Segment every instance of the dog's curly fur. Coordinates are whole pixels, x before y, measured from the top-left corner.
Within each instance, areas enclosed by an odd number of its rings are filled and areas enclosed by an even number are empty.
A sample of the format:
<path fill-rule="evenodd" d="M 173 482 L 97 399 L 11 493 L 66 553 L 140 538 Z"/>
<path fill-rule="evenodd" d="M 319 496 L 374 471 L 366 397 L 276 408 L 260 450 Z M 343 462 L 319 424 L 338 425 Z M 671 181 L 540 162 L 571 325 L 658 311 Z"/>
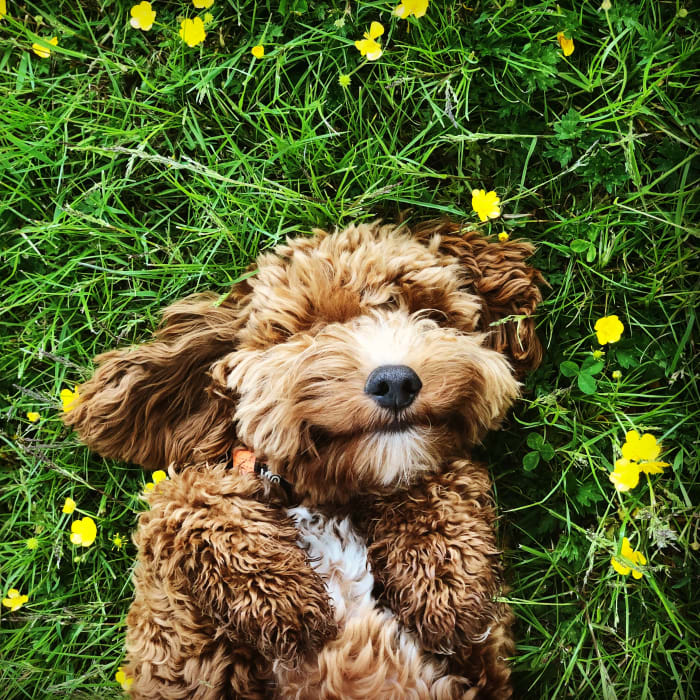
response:
<path fill-rule="evenodd" d="M 522 242 L 495 243 L 445 220 L 412 228 L 373 224 L 292 240 L 259 258 L 257 274 L 238 284 L 222 301 L 214 293 L 193 296 L 166 308 L 163 324 L 152 342 L 98 356 L 95 376 L 80 388 L 81 402 L 64 417 L 88 445 L 105 456 L 129 460 L 150 468 L 170 468 L 171 480 L 159 483 L 138 523 L 135 598 L 127 620 L 127 673 L 135 679 L 130 693 L 137 698 L 366 698 L 509 698 L 508 656 L 513 654 L 510 610 L 496 600 L 501 580 L 488 472 L 466 457 L 488 430 L 496 428 L 518 392 L 518 377 L 538 365 L 542 354 L 531 317 L 540 298 L 541 275 L 525 263 L 533 248 Z M 409 365 L 423 384 L 413 403 L 397 412 L 381 407 L 364 392 L 368 374 L 380 365 Z M 294 486 L 291 496 L 270 480 L 229 468 L 228 454 L 243 444 Z"/>

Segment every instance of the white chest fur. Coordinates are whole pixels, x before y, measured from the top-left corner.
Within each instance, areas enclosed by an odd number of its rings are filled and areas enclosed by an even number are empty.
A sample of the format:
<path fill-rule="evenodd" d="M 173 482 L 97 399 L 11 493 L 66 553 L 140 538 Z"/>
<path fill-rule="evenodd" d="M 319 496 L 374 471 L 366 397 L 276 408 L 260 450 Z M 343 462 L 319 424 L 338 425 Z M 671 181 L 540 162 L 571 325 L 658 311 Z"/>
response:
<path fill-rule="evenodd" d="M 415 635 L 401 625 L 392 611 L 377 604 L 372 594 L 374 583 L 365 543 L 355 530 L 349 518 L 330 517 L 299 506 L 288 511 L 299 531 L 298 543 L 307 553 L 311 565 L 324 582 L 333 605 L 339 636 L 328 642 L 315 659 L 308 660 L 300 668 L 290 669 L 278 663 L 274 665 L 278 698 L 304 700 L 348 700 L 372 698 L 387 700 L 436 700 L 472 697 L 472 691 L 465 689 L 466 679 L 447 673 L 447 661 L 424 651 Z"/>
<path fill-rule="evenodd" d="M 375 603 L 372 593 L 374 582 L 367 556 L 367 548 L 356 532 L 349 518 L 329 517 L 302 507 L 288 509 L 288 514 L 293 518 L 299 531 L 299 546 L 306 551 L 311 565 L 323 580 L 334 608 L 336 621 L 341 628 L 346 625 L 348 619 L 361 615 L 374 607 Z"/>

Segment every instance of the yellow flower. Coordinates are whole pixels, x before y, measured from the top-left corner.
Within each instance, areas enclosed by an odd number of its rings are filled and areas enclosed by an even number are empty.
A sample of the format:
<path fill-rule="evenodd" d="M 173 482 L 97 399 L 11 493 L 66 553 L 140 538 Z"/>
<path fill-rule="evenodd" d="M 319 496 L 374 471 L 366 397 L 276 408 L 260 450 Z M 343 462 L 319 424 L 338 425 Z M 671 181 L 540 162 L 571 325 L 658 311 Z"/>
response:
<path fill-rule="evenodd" d="M 507 242 L 509 239 L 509 234 L 505 231 L 503 231 L 498 234 L 498 240 L 501 242 Z"/>
<path fill-rule="evenodd" d="M 2 600 L 2 605 L 9 608 L 13 612 L 22 607 L 28 600 L 28 595 L 21 595 L 17 589 L 10 589 L 7 594 L 7 597 Z"/>
<path fill-rule="evenodd" d="M 75 545 L 80 545 L 84 547 L 88 547 L 95 541 L 97 530 L 95 523 L 88 515 L 80 520 L 77 520 L 72 523 L 71 530 L 70 541 Z"/>
<path fill-rule="evenodd" d="M 0 0 L 0 18 L 4 17 L 7 13 L 6 0 Z"/>
<path fill-rule="evenodd" d="M 619 319 L 617 315 L 612 315 L 601 318 L 596 321 L 594 328 L 596 332 L 598 341 L 601 345 L 618 342 L 624 330 L 624 325 Z"/>
<path fill-rule="evenodd" d="M 115 675 L 115 679 L 117 683 L 119 683 L 123 690 L 128 691 L 133 683 L 133 678 L 126 675 L 122 667 L 120 666 L 117 671 Z"/>
<path fill-rule="evenodd" d="M 196 9 L 208 9 L 214 4 L 214 0 L 193 0 L 193 4 Z"/>
<path fill-rule="evenodd" d="M 30 411 L 25 414 L 27 418 L 30 422 L 35 423 L 40 419 L 40 414 L 37 412 L 34 412 Z"/>
<path fill-rule="evenodd" d="M 72 392 L 70 389 L 64 389 L 60 392 L 60 396 L 62 403 L 63 411 L 68 412 L 74 408 L 79 401 L 80 397 L 79 391 L 77 385 Z"/>
<path fill-rule="evenodd" d="M 654 460 L 660 455 L 661 449 L 653 435 L 646 433 L 642 436 L 635 430 L 631 430 L 626 433 L 625 442 L 622 447 L 622 454 L 625 458 L 636 461 L 645 460 Z"/>
<path fill-rule="evenodd" d="M 48 47 L 38 43 L 33 43 L 32 48 L 33 52 L 40 58 L 48 58 L 51 53 L 51 49 Z M 54 46 L 58 45 L 58 37 L 53 37 L 50 39 L 44 39 L 43 41 Z"/>
<path fill-rule="evenodd" d="M 124 544 L 124 540 L 121 535 L 117 534 L 113 536 L 112 541 L 113 545 L 117 550 L 121 550 L 123 548 Z"/>
<path fill-rule="evenodd" d="M 360 52 L 362 56 L 366 56 L 367 60 L 372 61 L 379 59 L 383 53 L 380 44 L 375 40 L 384 33 L 384 27 L 380 22 L 373 21 L 368 32 L 363 33 L 363 39 L 355 41 L 355 46 Z"/>
<path fill-rule="evenodd" d="M 621 492 L 625 492 L 636 487 L 639 482 L 639 477 L 640 471 L 639 466 L 634 462 L 624 458 L 615 461 L 615 470 L 609 474 L 610 481 L 614 484 L 616 489 Z"/>
<path fill-rule="evenodd" d="M 627 537 L 624 536 L 620 555 L 634 566 L 642 566 L 646 565 L 647 561 L 643 554 L 639 551 L 634 551 Z M 632 568 L 616 558 L 617 557 L 611 557 L 611 564 L 618 573 L 625 576 L 632 572 L 634 579 L 641 579 L 643 575 L 642 572 Z"/>
<path fill-rule="evenodd" d="M 152 492 L 157 484 L 164 480 L 168 478 L 166 472 L 162 470 L 158 470 L 152 473 L 152 482 L 146 483 L 144 489 L 147 492 Z"/>
<path fill-rule="evenodd" d="M 338 79 L 338 82 L 341 87 L 346 88 L 350 85 L 351 79 L 350 75 L 346 74 L 341 74 Z"/>
<path fill-rule="evenodd" d="M 394 15 L 400 18 L 407 19 L 410 15 L 414 15 L 417 19 L 425 15 L 429 4 L 429 0 L 405 0 L 394 9 Z"/>
<path fill-rule="evenodd" d="M 252 55 L 257 59 L 261 59 L 264 57 L 265 51 L 264 46 L 262 45 L 255 45 L 251 50 Z"/>
<path fill-rule="evenodd" d="M 32 537 L 26 540 L 26 548 L 30 550 L 36 550 L 38 547 L 38 543 L 39 545 L 37 538 Z"/>
<path fill-rule="evenodd" d="M 621 371 L 617 370 L 616 370 L 612 372 L 612 378 L 616 380 L 619 380 L 622 376 L 622 375 Z"/>
<path fill-rule="evenodd" d="M 626 433 L 626 440 L 622 447 L 622 458 L 615 461 L 615 470 L 608 476 L 619 491 L 626 491 L 636 487 L 639 481 L 639 476 L 641 472 L 649 474 L 658 473 L 663 473 L 663 468 L 669 466 L 668 462 L 656 461 L 661 452 L 661 447 L 653 436 L 647 432 L 641 437 L 636 429 Z"/>
<path fill-rule="evenodd" d="M 622 452 L 623 458 L 635 461 L 639 463 L 639 469 L 646 473 L 663 473 L 663 467 L 669 466 L 668 462 L 656 461 L 661 452 L 661 447 L 657 442 L 653 435 L 646 433 L 640 437 L 638 431 L 633 430 L 626 433 L 626 441 L 622 448 Z"/>
<path fill-rule="evenodd" d="M 130 13 L 131 17 L 130 24 L 133 28 L 147 31 L 151 29 L 153 25 L 156 16 L 156 12 L 152 8 L 151 3 L 144 0 L 131 8 Z"/>
<path fill-rule="evenodd" d="M 564 56 L 570 56 L 574 51 L 574 40 L 570 39 L 565 36 L 564 32 L 559 32 L 557 35 L 557 40 L 563 52 Z"/>
<path fill-rule="evenodd" d="M 67 497 L 62 508 L 62 512 L 66 514 L 72 514 L 75 510 L 76 506 L 76 502 L 71 498 Z"/>
<path fill-rule="evenodd" d="M 500 214 L 500 200 L 495 191 L 488 191 L 482 190 L 472 190 L 472 207 L 477 213 L 482 222 L 486 221 L 490 218 L 497 218 Z"/>
<path fill-rule="evenodd" d="M 179 34 L 183 41 L 190 47 L 194 47 L 201 43 L 205 40 L 206 36 L 202 19 L 196 16 L 194 19 L 184 19 L 181 24 Z"/>

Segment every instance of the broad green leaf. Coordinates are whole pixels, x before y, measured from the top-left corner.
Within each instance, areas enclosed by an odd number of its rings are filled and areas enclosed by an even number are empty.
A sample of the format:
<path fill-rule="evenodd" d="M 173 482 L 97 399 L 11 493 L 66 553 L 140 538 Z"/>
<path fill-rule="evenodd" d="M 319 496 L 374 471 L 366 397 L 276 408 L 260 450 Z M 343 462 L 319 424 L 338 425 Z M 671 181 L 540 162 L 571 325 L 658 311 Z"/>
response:
<path fill-rule="evenodd" d="M 536 450 L 540 450 L 544 442 L 543 438 L 540 434 L 536 433 L 530 433 L 527 438 L 527 444 L 531 449 Z"/>
<path fill-rule="evenodd" d="M 525 471 L 531 471 L 535 469 L 538 465 L 540 460 L 540 456 L 538 452 L 533 451 L 526 454 L 523 458 L 523 467 Z"/>
<path fill-rule="evenodd" d="M 580 372 L 579 368 L 577 364 L 571 361 L 566 361 L 560 364 L 560 368 L 561 374 L 566 377 L 571 377 L 575 376 Z"/>
<path fill-rule="evenodd" d="M 580 373 L 578 376 L 577 381 L 579 389 L 586 394 L 590 395 L 595 393 L 597 389 L 597 385 L 596 381 L 590 374 L 586 373 Z"/>
<path fill-rule="evenodd" d="M 555 451 L 552 445 L 545 442 L 541 447 L 539 451 L 542 459 L 546 461 L 550 461 L 554 457 Z"/>

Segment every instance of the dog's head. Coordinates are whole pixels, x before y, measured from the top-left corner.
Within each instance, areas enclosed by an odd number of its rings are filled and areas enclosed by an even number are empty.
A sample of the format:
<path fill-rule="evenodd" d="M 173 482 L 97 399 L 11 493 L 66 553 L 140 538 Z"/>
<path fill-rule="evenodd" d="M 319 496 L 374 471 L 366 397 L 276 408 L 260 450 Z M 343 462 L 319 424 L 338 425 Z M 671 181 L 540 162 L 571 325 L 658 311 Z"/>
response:
<path fill-rule="evenodd" d="M 97 373 L 81 390 L 81 403 L 65 416 L 87 443 L 106 456 L 126 458 L 151 468 L 221 458 L 236 441 L 242 442 L 302 492 L 321 500 L 339 500 L 358 493 L 395 488 L 411 482 L 422 471 L 439 469 L 445 457 L 469 447 L 498 424 L 519 390 L 516 376 L 538 365 L 542 353 L 531 316 L 539 299 L 540 274 L 523 263 L 532 250 L 526 243 L 493 243 L 447 222 L 427 224 L 411 231 L 389 226 L 359 225 L 331 235 L 318 231 L 314 237 L 295 239 L 258 259 L 258 274 L 240 285 L 218 306 L 211 295 L 182 301 L 166 310 L 163 326 L 152 343 L 102 355 Z"/>

